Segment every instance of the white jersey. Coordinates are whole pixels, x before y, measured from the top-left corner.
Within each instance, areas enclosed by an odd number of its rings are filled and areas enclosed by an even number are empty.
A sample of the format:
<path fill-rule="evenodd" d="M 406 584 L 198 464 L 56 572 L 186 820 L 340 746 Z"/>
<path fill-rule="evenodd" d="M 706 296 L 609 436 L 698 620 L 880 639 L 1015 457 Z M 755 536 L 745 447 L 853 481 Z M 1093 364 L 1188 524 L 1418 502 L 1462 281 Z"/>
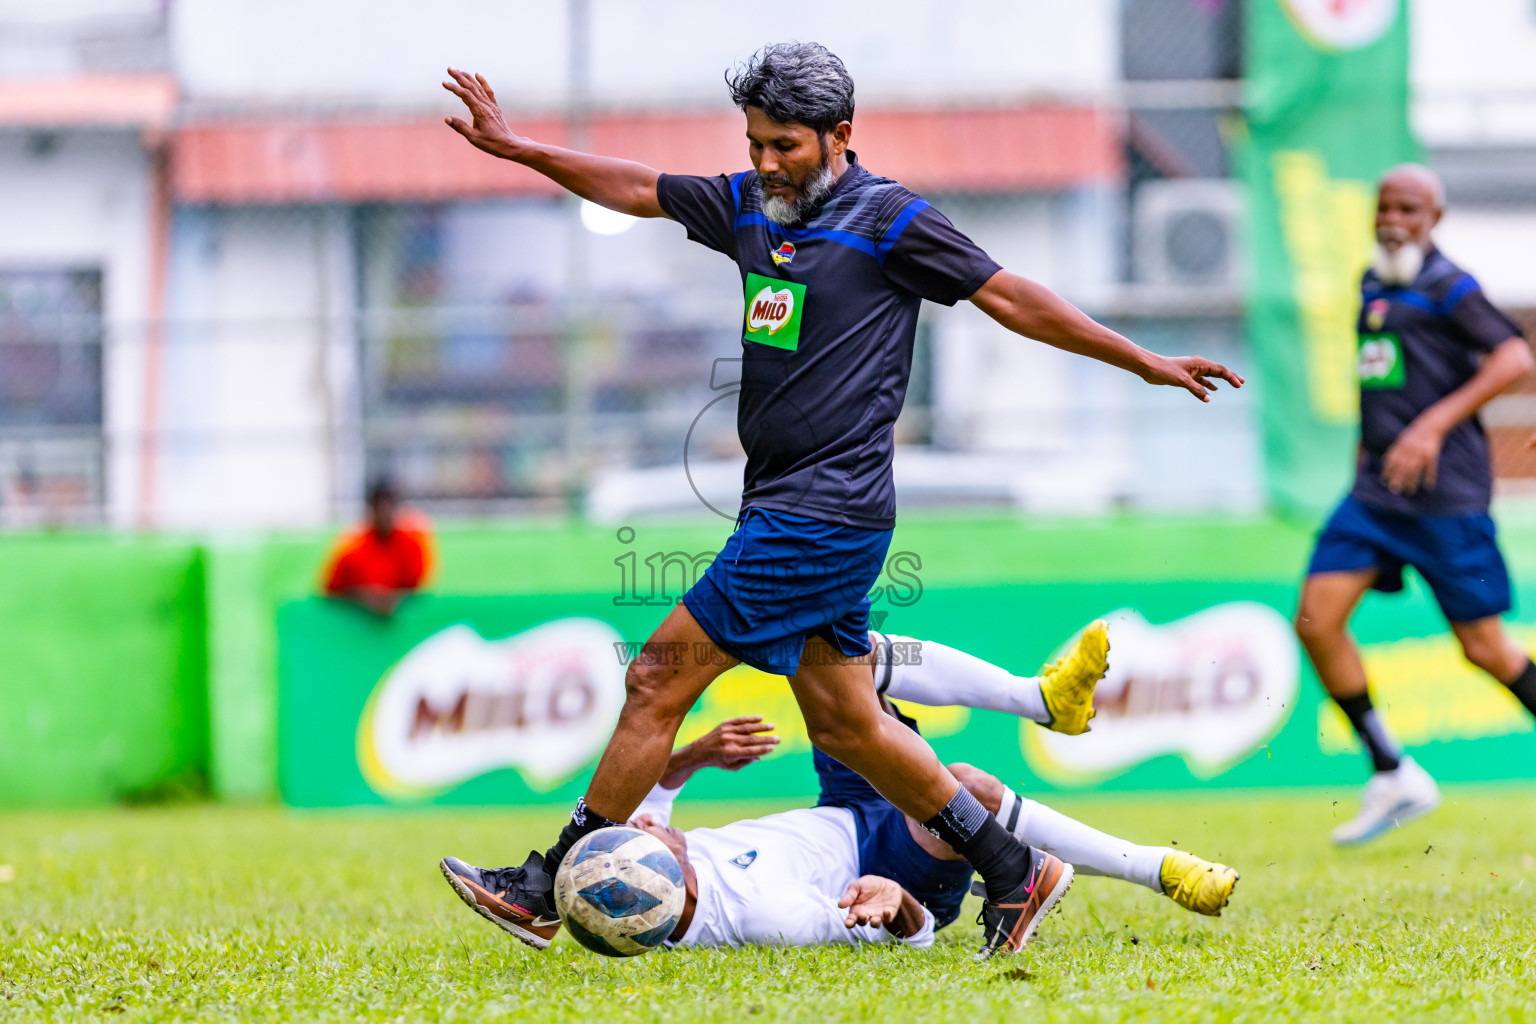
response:
<path fill-rule="evenodd" d="M 925 908 L 922 928 L 912 937 L 898 940 L 881 926 L 845 927 L 846 911 L 836 906 L 849 884 L 860 876 L 856 828 L 851 810 L 818 806 L 732 823 L 717 829 L 701 828 L 685 832 L 689 858 L 698 879 L 698 900 L 688 931 L 676 944 L 713 947 L 764 944 L 803 945 L 900 941 L 919 948 L 930 947 L 934 936 L 934 917 Z M 656 786 L 637 811 L 667 824 L 677 792 Z"/>

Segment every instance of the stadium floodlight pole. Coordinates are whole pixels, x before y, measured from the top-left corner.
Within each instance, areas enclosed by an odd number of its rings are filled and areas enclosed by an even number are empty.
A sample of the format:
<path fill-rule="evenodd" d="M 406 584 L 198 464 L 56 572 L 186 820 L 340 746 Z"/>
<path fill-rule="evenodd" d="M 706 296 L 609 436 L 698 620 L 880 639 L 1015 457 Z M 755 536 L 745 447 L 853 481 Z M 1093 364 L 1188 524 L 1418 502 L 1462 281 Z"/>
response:
<path fill-rule="evenodd" d="M 855 89 L 843 62 L 819 43 L 786 43 L 767 46 L 726 78 L 734 102 L 743 111 L 752 170 L 713 178 L 666 174 L 641 164 L 545 145 L 512 132 L 485 78 L 451 68 L 444 87 L 465 102 L 472 120 L 448 117 L 447 124 L 481 150 L 530 167 L 583 198 L 630 215 L 679 220 L 693 239 L 734 259 L 741 273 L 746 307 L 738 427 L 748 457 L 741 518 L 721 553 L 649 638 L 660 656 L 632 659 L 626 673 L 626 703 L 584 798 L 554 846 L 518 867 L 456 874 L 455 862 L 441 865 L 461 897 L 524 941 L 543 948 L 558 928 L 551 877 L 566 852 L 586 834 L 628 818 L 662 774 L 683 717 L 716 677 L 739 662 L 789 679 L 813 744 L 867 779 L 880 793 L 971 862 L 985 882 L 983 955 L 1020 949 L 1072 881 L 1071 865 L 1020 845 L 947 770 L 920 736 L 887 718 L 867 684 L 869 592 L 883 567 L 895 521 L 894 426 L 904 400 L 919 309 L 924 299 L 951 305 L 966 298 L 1012 332 L 1127 369 L 1150 383 L 1182 387 L 1204 402 L 1219 379 L 1241 387 L 1242 377 L 1207 358 L 1161 356 L 1102 326 L 1044 287 L 1003 269 L 920 196 L 863 168 L 851 147 Z M 707 657 L 667 657 L 668 651 L 709 652 Z"/>

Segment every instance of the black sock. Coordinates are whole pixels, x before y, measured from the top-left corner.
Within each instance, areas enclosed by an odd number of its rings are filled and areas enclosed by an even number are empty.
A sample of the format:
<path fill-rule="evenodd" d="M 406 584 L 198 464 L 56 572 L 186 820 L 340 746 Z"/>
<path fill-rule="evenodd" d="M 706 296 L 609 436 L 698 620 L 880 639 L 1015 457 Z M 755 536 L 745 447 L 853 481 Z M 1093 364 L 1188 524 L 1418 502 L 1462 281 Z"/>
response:
<path fill-rule="evenodd" d="M 961 786 L 949 803 L 934 817 L 923 823 L 926 829 L 940 838 L 968 860 L 982 877 L 989 901 L 996 902 L 1005 898 L 1027 879 L 1031 868 L 1031 851 L 1012 836 L 979 802 L 965 787 Z"/>
<path fill-rule="evenodd" d="M 1401 750 L 1387 731 L 1377 715 L 1368 692 L 1353 697 L 1333 698 L 1345 714 L 1368 750 L 1375 772 L 1395 770 L 1400 764 L 1402 756 Z"/>
<path fill-rule="evenodd" d="M 1508 684 L 1508 688 L 1521 702 L 1532 715 L 1536 717 L 1536 662 L 1528 659 L 1525 669 L 1517 679 Z"/>
<path fill-rule="evenodd" d="M 545 853 L 544 868 L 552 888 L 554 877 L 566 853 L 583 837 L 603 828 L 616 826 L 624 823 L 610 820 L 590 810 L 587 806 L 584 798 L 579 798 L 570 820 L 563 828 L 555 844 Z"/>

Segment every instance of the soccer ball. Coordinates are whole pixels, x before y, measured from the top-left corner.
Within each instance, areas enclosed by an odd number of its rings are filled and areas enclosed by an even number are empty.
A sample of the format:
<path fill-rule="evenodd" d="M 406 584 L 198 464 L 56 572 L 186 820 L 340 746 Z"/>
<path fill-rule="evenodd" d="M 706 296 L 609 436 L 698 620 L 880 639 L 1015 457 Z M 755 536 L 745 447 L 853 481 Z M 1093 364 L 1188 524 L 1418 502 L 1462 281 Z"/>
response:
<path fill-rule="evenodd" d="M 592 951 L 608 956 L 636 956 L 658 946 L 673 933 L 684 909 L 686 894 L 681 866 L 671 851 L 657 838 L 636 828 L 617 826 L 597 830 L 574 844 L 561 863 L 555 878 L 556 905 L 563 922 L 578 941 Z"/>

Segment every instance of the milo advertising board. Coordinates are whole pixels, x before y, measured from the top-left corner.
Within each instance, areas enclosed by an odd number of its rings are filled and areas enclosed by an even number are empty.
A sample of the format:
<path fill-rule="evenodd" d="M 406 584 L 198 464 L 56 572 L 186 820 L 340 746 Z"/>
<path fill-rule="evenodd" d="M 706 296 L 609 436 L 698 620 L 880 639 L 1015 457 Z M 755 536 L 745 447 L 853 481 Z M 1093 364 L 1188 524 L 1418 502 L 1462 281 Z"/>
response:
<path fill-rule="evenodd" d="M 298 806 L 567 803 L 579 795 L 622 707 L 624 668 L 666 608 L 616 603 L 612 594 L 411 599 L 390 622 L 320 598 L 291 604 L 280 610 L 280 782 L 285 801 Z M 1081 624 L 1098 615 L 1111 618 L 1111 671 L 1097 691 L 1098 714 L 1088 735 L 1068 738 L 996 713 L 958 708 L 909 708 L 943 759 L 972 762 L 1031 792 L 1341 784 L 1358 782 L 1365 770 L 1352 734 L 1307 667 L 1287 624 L 1296 589 L 1288 583 L 1165 581 L 925 588 L 899 606 L 876 607 L 884 630 L 958 647 L 1022 674 L 1033 673 Z M 1379 701 L 1392 728 L 1436 777 L 1446 781 L 1530 777 L 1536 769 L 1536 734 L 1512 697 L 1463 663 L 1428 596 L 1412 589 L 1404 598 L 1368 600 L 1355 622 Z M 758 714 L 775 723 L 784 741 L 773 756 L 738 773 L 701 773 L 689 793 L 704 798 L 811 797 L 816 789 L 804 727 L 785 680 L 742 666 L 728 672 L 706 691 L 686 720 L 680 738 L 684 742 L 729 716 Z M 1536 645 L 1536 628 L 1516 625 L 1515 635 Z"/>

